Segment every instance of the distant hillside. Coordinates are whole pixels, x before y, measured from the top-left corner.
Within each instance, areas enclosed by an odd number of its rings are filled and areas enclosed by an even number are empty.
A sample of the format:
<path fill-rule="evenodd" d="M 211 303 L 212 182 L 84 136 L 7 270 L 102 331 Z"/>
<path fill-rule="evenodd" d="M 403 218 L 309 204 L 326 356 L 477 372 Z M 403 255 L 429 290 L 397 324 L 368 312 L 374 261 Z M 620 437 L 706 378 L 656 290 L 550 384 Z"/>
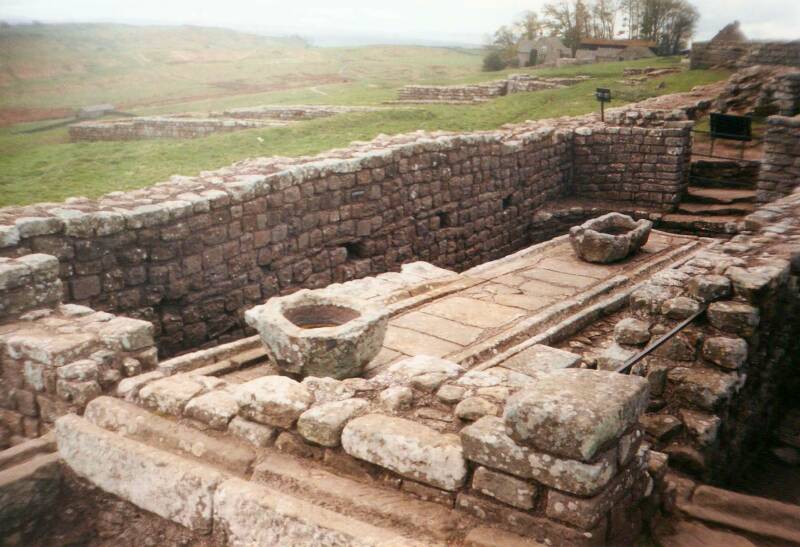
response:
<path fill-rule="evenodd" d="M 29 25 L 0 28 L 0 123 L 57 117 L 81 105 L 110 102 L 122 108 L 172 104 L 234 95 L 253 94 L 358 81 L 403 83 L 407 80 L 457 76 L 473 73 L 480 64 L 477 52 L 457 49 L 383 46 L 355 48 L 310 48 L 300 39 L 266 37 L 218 28 L 137 26 L 104 24 L 73 24 L 68 25 Z"/>

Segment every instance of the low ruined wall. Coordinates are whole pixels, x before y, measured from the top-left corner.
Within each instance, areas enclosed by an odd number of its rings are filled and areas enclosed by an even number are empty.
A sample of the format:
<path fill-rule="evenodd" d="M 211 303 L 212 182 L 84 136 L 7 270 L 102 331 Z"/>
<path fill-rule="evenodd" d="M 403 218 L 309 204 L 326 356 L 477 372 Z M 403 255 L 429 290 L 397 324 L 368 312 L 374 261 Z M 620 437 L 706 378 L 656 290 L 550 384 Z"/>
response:
<path fill-rule="evenodd" d="M 800 184 L 800 116 L 789 117 L 773 116 L 768 119 L 768 127 L 765 138 L 764 147 L 764 156 L 759 174 L 757 186 L 757 201 L 762 202 L 768 202 L 789 194 Z"/>
<path fill-rule="evenodd" d="M 177 138 L 184 139 L 204 137 L 216 133 L 225 133 L 262 127 L 270 124 L 252 120 L 229 120 L 210 118 L 143 117 L 121 120 L 114 120 L 99 122 L 85 122 L 70 126 L 69 133 L 71 142 L 86 141 L 120 141 L 165 138 Z"/>
<path fill-rule="evenodd" d="M 270 119 L 292 121 L 297 121 L 329 117 L 340 114 L 359 112 L 369 112 L 378 110 L 377 108 L 353 106 L 323 105 L 265 105 L 267 106 L 249 107 L 232 109 L 221 112 L 212 112 L 210 116 L 215 117 L 241 119 Z"/>
<path fill-rule="evenodd" d="M 469 103 L 484 102 L 507 94 L 507 80 L 502 80 L 483 84 L 452 86 L 434 86 L 410 85 L 402 87 L 398 94 L 398 102 L 432 102 L 455 103 Z"/>
<path fill-rule="evenodd" d="M 710 42 L 693 42 L 691 56 L 691 68 L 696 69 L 716 67 L 739 68 L 763 64 L 768 65 L 800 66 L 800 41 L 784 42 L 727 42 L 721 41 L 716 43 Z"/>
<path fill-rule="evenodd" d="M 578 76 L 566 78 L 541 78 L 525 74 L 514 74 L 503 80 L 488 82 L 483 84 L 440 86 L 408 85 L 400 89 L 397 102 L 420 103 L 430 102 L 439 103 L 475 103 L 484 102 L 494 98 L 521 92 L 528 92 L 558 88 L 574 85 L 589 78 L 584 76 Z"/>
<path fill-rule="evenodd" d="M 678 203 L 688 182 L 691 154 L 690 123 L 682 123 L 679 127 L 649 128 L 614 127 L 580 128 L 576 130 L 574 154 L 575 158 L 573 180 L 575 195 L 606 200 L 634 202 L 644 207 L 657 207 L 668 211 Z"/>
<path fill-rule="evenodd" d="M 409 135 L 389 138 L 312 158 L 265 158 L 250 160 L 194 178 L 181 178 L 131 193 L 113 193 L 96 202 L 75 198 L 60 206 L 8 208 L 0 211 L 0 254 L 13 257 L 37 251 L 58 256 L 68 301 L 151 321 L 164 354 L 244 336 L 243 310 L 270 297 L 302 287 L 312 288 L 400 268 L 403 263 L 420 259 L 448 269 L 462 270 L 508 254 L 541 239 L 530 229 L 533 212 L 547 201 L 571 193 L 574 157 L 576 187 L 581 195 L 603 196 L 607 200 L 638 200 L 641 205 L 669 209 L 684 181 L 683 154 L 688 148 L 688 130 L 668 129 L 583 128 L 578 147 L 573 147 L 573 129 L 531 124 L 496 132 L 459 135 Z"/>
<path fill-rule="evenodd" d="M 54 256 L 31 254 L 15 259 L 0 259 L 0 450 L 23 438 L 34 438 L 44 433 L 58 417 L 69 412 L 80 413 L 91 399 L 104 393 L 115 393 L 117 384 L 124 378 L 137 375 L 156 366 L 157 354 L 154 345 L 152 325 L 144 321 L 116 316 L 74 304 L 61 305 L 62 281 L 58 278 L 59 262 Z"/>

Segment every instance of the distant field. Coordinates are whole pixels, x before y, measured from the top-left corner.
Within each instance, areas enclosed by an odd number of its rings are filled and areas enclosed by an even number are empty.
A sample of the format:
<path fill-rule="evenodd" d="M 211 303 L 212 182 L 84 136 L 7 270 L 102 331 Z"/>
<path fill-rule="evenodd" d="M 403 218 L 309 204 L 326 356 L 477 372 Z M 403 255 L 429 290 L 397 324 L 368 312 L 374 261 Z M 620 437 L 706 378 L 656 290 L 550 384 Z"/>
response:
<path fill-rule="evenodd" d="M 299 123 L 287 127 L 251 130 L 192 140 L 166 140 L 122 142 L 69 143 L 65 128 L 30 134 L 14 134 L 20 129 L 43 124 L 31 123 L 0 128 L 0 206 L 45 201 L 59 201 L 70 196 L 96 197 L 110 191 L 142 188 L 175 174 L 192 175 L 253 156 L 314 154 L 327 149 L 345 146 L 355 140 L 370 140 L 380 133 L 395 134 L 419 129 L 460 131 L 492 129 L 507 123 L 591 112 L 597 108 L 593 91 L 598 86 L 612 88 L 615 106 L 653 96 L 686 90 L 727 77 L 726 71 L 696 71 L 676 73 L 632 88 L 621 83 L 624 67 L 675 66 L 680 62 L 676 57 L 565 68 L 523 71 L 546 75 L 588 74 L 594 79 L 566 89 L 516 94 L 477 106 L 422 106 L 353 114 Z M 234 91 L 227 95 L 197 97 L 203 93 L 191 93 L 193 82 L 214 80 L 207 72 L 216 66 L 217 73 L 233 74 L 228 64 L 264 63 L 263 59 L 163 64 L 167 100 L 155 105 L 157 82 L 130 84 L 140 79 L 141 68 L 135 68 L 135 55 L 124 64 L 108 53 L 110 67 L 92 65 L 86 82 L 107 78 L 110 72 L 118 75 L 104 96 L 73 74 L 61 75 L 51 84 L 37 78 L 2 88 L 0 106 L 28 104 L 39 109 L 45 96 L 73 106 L 93 102 L 118 101 L 109 97 L 115 94 L 142 105 L 132 109 L 138 113 L 197 111 L 275 103 L 376 104 L 396 96 L 397 88 L 406 83 L 428 83 L 447 84 L 495 79 L 519 69 L 497 73 L 480 72 L 481 56 L 475 52 L 440 48 L 380 47 L 337 49 L 300 48 L 299 44 L 276 42 L 271 47 L 292 56 L 272 58 L 277 68 L 238 72 L 243 86 L 268 81 L 289 83 L 298 75 L 344 73 L 348 83 L 324 84 L 297 83 L 299 87 L 243 94 Z M 179 29 L 187 44 L 179 52 L 198 45 L 183 33 L 198 29 Z M 187 74 L 182 88 L 169 72 Z M 235 33 L 228 40 L 248 42 Z M 226 36 L 230 32 L 202 28 Z M 308 64 L 295 62 L 298 58 L 309 59 Z M 59 87 L 76 91 L 59 93 Z M 173 52 L 159 56 L 172 59 Z M 1 47 L 3 59 L 9 54 Z"/>

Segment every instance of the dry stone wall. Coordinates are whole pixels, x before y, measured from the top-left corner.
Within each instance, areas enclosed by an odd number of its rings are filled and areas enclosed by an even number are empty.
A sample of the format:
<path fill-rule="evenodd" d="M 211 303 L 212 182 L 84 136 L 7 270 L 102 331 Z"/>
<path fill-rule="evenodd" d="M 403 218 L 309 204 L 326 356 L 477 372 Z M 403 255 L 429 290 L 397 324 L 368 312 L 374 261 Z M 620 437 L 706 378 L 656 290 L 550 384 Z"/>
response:
<path fill-rule="evenodd" d="M 149 322 L 121 317 L 73 304 L 61 305 L 62 282 L 58 277 L 59 263 L 54 256 L 31 254 L 15 259 L 0 259 L 0 450 L 21 439 L 37 437 L 52 425 L 56 418 L 69 412 L 80 412 L 91 399 L 103 393 L 113 393 L 123 378 L 137 375 L 156 366 L 157 353 L 154 347 L 153 328 Z"/>
<path fill-rule="evenodd" d="M 800 41 L 782 42 L 745 42 L 714 41 L 710 42 L 693 42 L 691 56 L 691 68 L 706 68 L 717 67 L 738 68 L 756 65 L 769 65 L 800 66 Z"/>
<path fill-rule="evenodd" d="M 546 124 L 521 125 L 496 132 L 468 134 L 415 134 L 381 139 L 311 158 L 259 158 L 193 178 L 180 178 L 135 192 L 110 194 L 97 201 L 75 198 L 63 203 L 0 210 L 0 254 L 14 257 L 38 251 L 58 256 L 67 301 L 152 321 L 162 350 L 167 354 L 213 342 L 226 342 L 244 336 L 243 310 L 272 296 L 304 287 L 314 288 L 395 269 L 411 260 L 422 260 L 450 269 L 464 269 L 510 253 L 540 239 L 531 229 L 532 212 L 548 201 L 568 194 L 573 186 L 573 163 L 578 194 L 637 201 L 669 209 L 685 179 L 681 163 L 689 135 L 681 129 L 588 128 L 576 137 L 572 128 L 582 122 L 573 120 L 556 127 Z"/>
<path fill-rule="evenodd" d="M 541 78 L 525 74 L 516 74 L 504 79 L 481 84 L 441 86 L 412 85 L 404 86 L 399 92 L 397 103 L 434 103 L 467 104 L 485 102 L 494 98 L 520 92 L 527 92 L 558 88 L 572 85 L 588 79 L 582 75 L 569 78 Z"/>
<path fill-rule="evenodd" d="M 280 125 L 279 123 L 254 120 L 178 117 L 140 117 L 130 119 L 84 122 L 70 126 L 69 133 L 71 142 L 86 141 L 121 141 L 166 138 L 178 138 L 182 139 L 203 137 L 217 133 L 224 133 L 269 126 Z"/>
<path fill-rule="evenodd" d="M 335 116 L 341 114 L 363 112 L 370 112 L 378 110 L 377 108 L 354 106 L 322 105 L 266 105 L 264 106 L 238 108 L 217 112 L 212 112 L 209 116 L 214 117 L 252 120 L 257 119 L 272 119 L 290 121 L 298 121 Z"/>
<path fill-rule="evenodd" d="M 800 183 L 800 115 L 792 117 L 773 116 L 768 119 L 768 125 L 764 145 L 764 157 L 762 161 L 757 184 L 757 200 L 762 203 L 771 201 L 790 194 Z"/>
<path fill-rule="evenodd" d="M 643 207 L 654 207 L 668 210 L 678 203 L 688 183 L 691 155 L 690 123 L 675 123 L 676 127 L 653 128 L 600 126 L 596 128 L 578 128 L 575 133 L 574 191 L 576 195 L 595 199 L 634 202 Z"/>

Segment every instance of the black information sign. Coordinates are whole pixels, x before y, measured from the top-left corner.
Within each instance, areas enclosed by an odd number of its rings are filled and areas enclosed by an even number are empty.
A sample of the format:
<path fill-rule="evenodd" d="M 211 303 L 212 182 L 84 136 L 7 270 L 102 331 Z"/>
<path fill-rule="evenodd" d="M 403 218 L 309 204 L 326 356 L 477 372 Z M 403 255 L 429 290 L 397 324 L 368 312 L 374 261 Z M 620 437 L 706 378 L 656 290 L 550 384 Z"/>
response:
<path fill-rule="evenodd" d="M 748 141 L 752 140 L 752 120 L 750 117 L 716 113 L 710 113 L 710 133 L 712 138 L 724 139 L 742 141 Z"/>
<path fill-rule="evenodd" d="M 600 102 L 601 106 L 601 121 L 604 121 L 604 104 L 611 101 L 611 93 L 610 89 L 606 88 L 596 88 L 596 99 Z"/>

